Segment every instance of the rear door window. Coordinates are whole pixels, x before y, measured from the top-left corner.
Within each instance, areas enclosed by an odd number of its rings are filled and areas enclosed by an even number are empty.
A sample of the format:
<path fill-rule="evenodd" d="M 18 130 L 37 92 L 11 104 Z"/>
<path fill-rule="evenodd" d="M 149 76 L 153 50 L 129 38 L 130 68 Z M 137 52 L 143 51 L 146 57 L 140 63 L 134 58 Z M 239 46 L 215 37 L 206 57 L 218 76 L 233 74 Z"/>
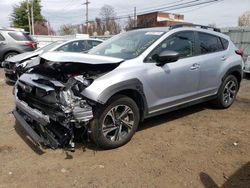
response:
<path fill-rule="evenodd" d="M 199 32 L 198 31 L 199 42 L 200 54 L 205 54 L 221 51 L 223 50 L 223 47 L 218 37 L 210 34 Z"/>
<path fill-rule="evenodd" d="M 31 38 L 32 37 L 24 33 L 20 32 L 9 32 L 8 35 L 12 38 L 17 41 L 33 41 L 33 39 Z"/>

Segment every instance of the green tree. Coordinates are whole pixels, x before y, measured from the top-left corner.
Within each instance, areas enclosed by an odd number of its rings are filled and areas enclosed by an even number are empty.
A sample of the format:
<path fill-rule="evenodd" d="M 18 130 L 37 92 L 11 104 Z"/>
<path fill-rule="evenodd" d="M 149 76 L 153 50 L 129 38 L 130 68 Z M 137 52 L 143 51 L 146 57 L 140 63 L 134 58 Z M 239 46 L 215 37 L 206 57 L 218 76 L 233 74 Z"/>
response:
<path fill-rule="evenodd" d="M 27 1 L 25 0 L 16 5 L 13 6 L 13 12 L 10 19 L 12 23 L 12 26 L 15 27 L 21 28 L 25 30 L 30 32 L 29 29 L 28 20 L 28 16 Z M 40 0 L 33 0 L 33 7 L 34 23 L 37 22 L 45 22 L 46 20 L 44 18 L 41 13 L 41 4 Z M 31 7 L 31 1 L 29 4 L 29 7 Z M 31 16 L 31 11 L 30 14 Z"/>

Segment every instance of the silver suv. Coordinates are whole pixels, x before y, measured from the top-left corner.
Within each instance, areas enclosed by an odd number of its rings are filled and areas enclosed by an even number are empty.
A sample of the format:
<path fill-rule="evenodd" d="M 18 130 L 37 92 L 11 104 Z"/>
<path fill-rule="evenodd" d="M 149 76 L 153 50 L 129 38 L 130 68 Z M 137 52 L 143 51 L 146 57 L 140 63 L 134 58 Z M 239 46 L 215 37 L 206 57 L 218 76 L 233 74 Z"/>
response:
<path fill-rule="evenodd" d="M 49 146 L 53 148 L 69 146 L 74 149 L 74 139 L 79 132 L 82 137 L 85 133 L 90 136 L 99 148 L 115 148 L 123 145 L 129 141 L 137 130 L 139 122 L 147 118 L 205 101 L 210 101 L 218 108 L 228 108 L 234 101 L 239 88 L 242 77 L 242 68 L 243 64 L 242 57 L 236 53 L 236 48 L 229 38 L 217 29 L 194 25 L 178 25 L 173 27 L 139 29 L 120 34 L 112 38 L 93 49 L 87 54 L 49 52 L 34 60 L 29 66 L 28 72 L 22 75 L 17 82 L 14 90 L 16 103 L 14 114 L 20 125 L 37 144 Z"/>
<path fill-rule="evenodd" d="M 31 36 L 24 32 L 12 29 L 0 29 L 0 68 L 1 66 L 1 62 L 11 57 L 21 53 L 35 50 L 37 48 L 37 44 Z"/>

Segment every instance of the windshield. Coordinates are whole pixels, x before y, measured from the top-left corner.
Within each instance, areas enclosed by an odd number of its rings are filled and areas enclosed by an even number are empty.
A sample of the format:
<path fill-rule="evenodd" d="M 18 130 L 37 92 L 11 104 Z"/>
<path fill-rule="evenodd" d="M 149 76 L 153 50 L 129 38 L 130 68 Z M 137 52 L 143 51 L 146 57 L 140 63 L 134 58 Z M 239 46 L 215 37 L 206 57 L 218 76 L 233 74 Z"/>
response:
<path fill-rule="evenodd" d="M 135 31 L 131 31 L 120 34 L 106 41 L 94 48 L 89 51 L 89 54 L 100 55 L 125 59 L 130 59 L 134 58 L 138 56 L 142 53 L 151 45 L 165 33 L 165 32 L 160 31 L 156 31 L 134 30 Z"/>
<path fill-rule="evenodd" d="M 36 52 L 40 52 L 43 53 L 47 52 L 53 48 L 57 46 L 58 46 L 58 45 L 63 43 L 63 41 L 58 41 L 51 43 L 47 45 L 36 50 Z"/>

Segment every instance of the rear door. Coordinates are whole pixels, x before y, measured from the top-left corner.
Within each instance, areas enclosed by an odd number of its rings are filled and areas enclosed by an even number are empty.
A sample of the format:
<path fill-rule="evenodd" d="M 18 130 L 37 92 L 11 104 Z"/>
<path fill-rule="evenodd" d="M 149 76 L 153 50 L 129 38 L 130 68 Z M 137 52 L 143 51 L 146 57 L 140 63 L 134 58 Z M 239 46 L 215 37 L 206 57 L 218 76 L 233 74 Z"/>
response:
<path fill-rule="evenodd" d="M 200 75 L 199 82 L 198 95 L 203 96 L 211 95 L 216 93 L 220 84 L 219 79 L 220 74 L 219 76 L 220 69 L 223 65 L 227 59 L 228 57 L 227 51 L 224 48 L 220 38 L 218 36 L 203 32 L 197 32 L 198 43 L 198 47 L 200 62 L 199 60 L 200 68 Z"/>

